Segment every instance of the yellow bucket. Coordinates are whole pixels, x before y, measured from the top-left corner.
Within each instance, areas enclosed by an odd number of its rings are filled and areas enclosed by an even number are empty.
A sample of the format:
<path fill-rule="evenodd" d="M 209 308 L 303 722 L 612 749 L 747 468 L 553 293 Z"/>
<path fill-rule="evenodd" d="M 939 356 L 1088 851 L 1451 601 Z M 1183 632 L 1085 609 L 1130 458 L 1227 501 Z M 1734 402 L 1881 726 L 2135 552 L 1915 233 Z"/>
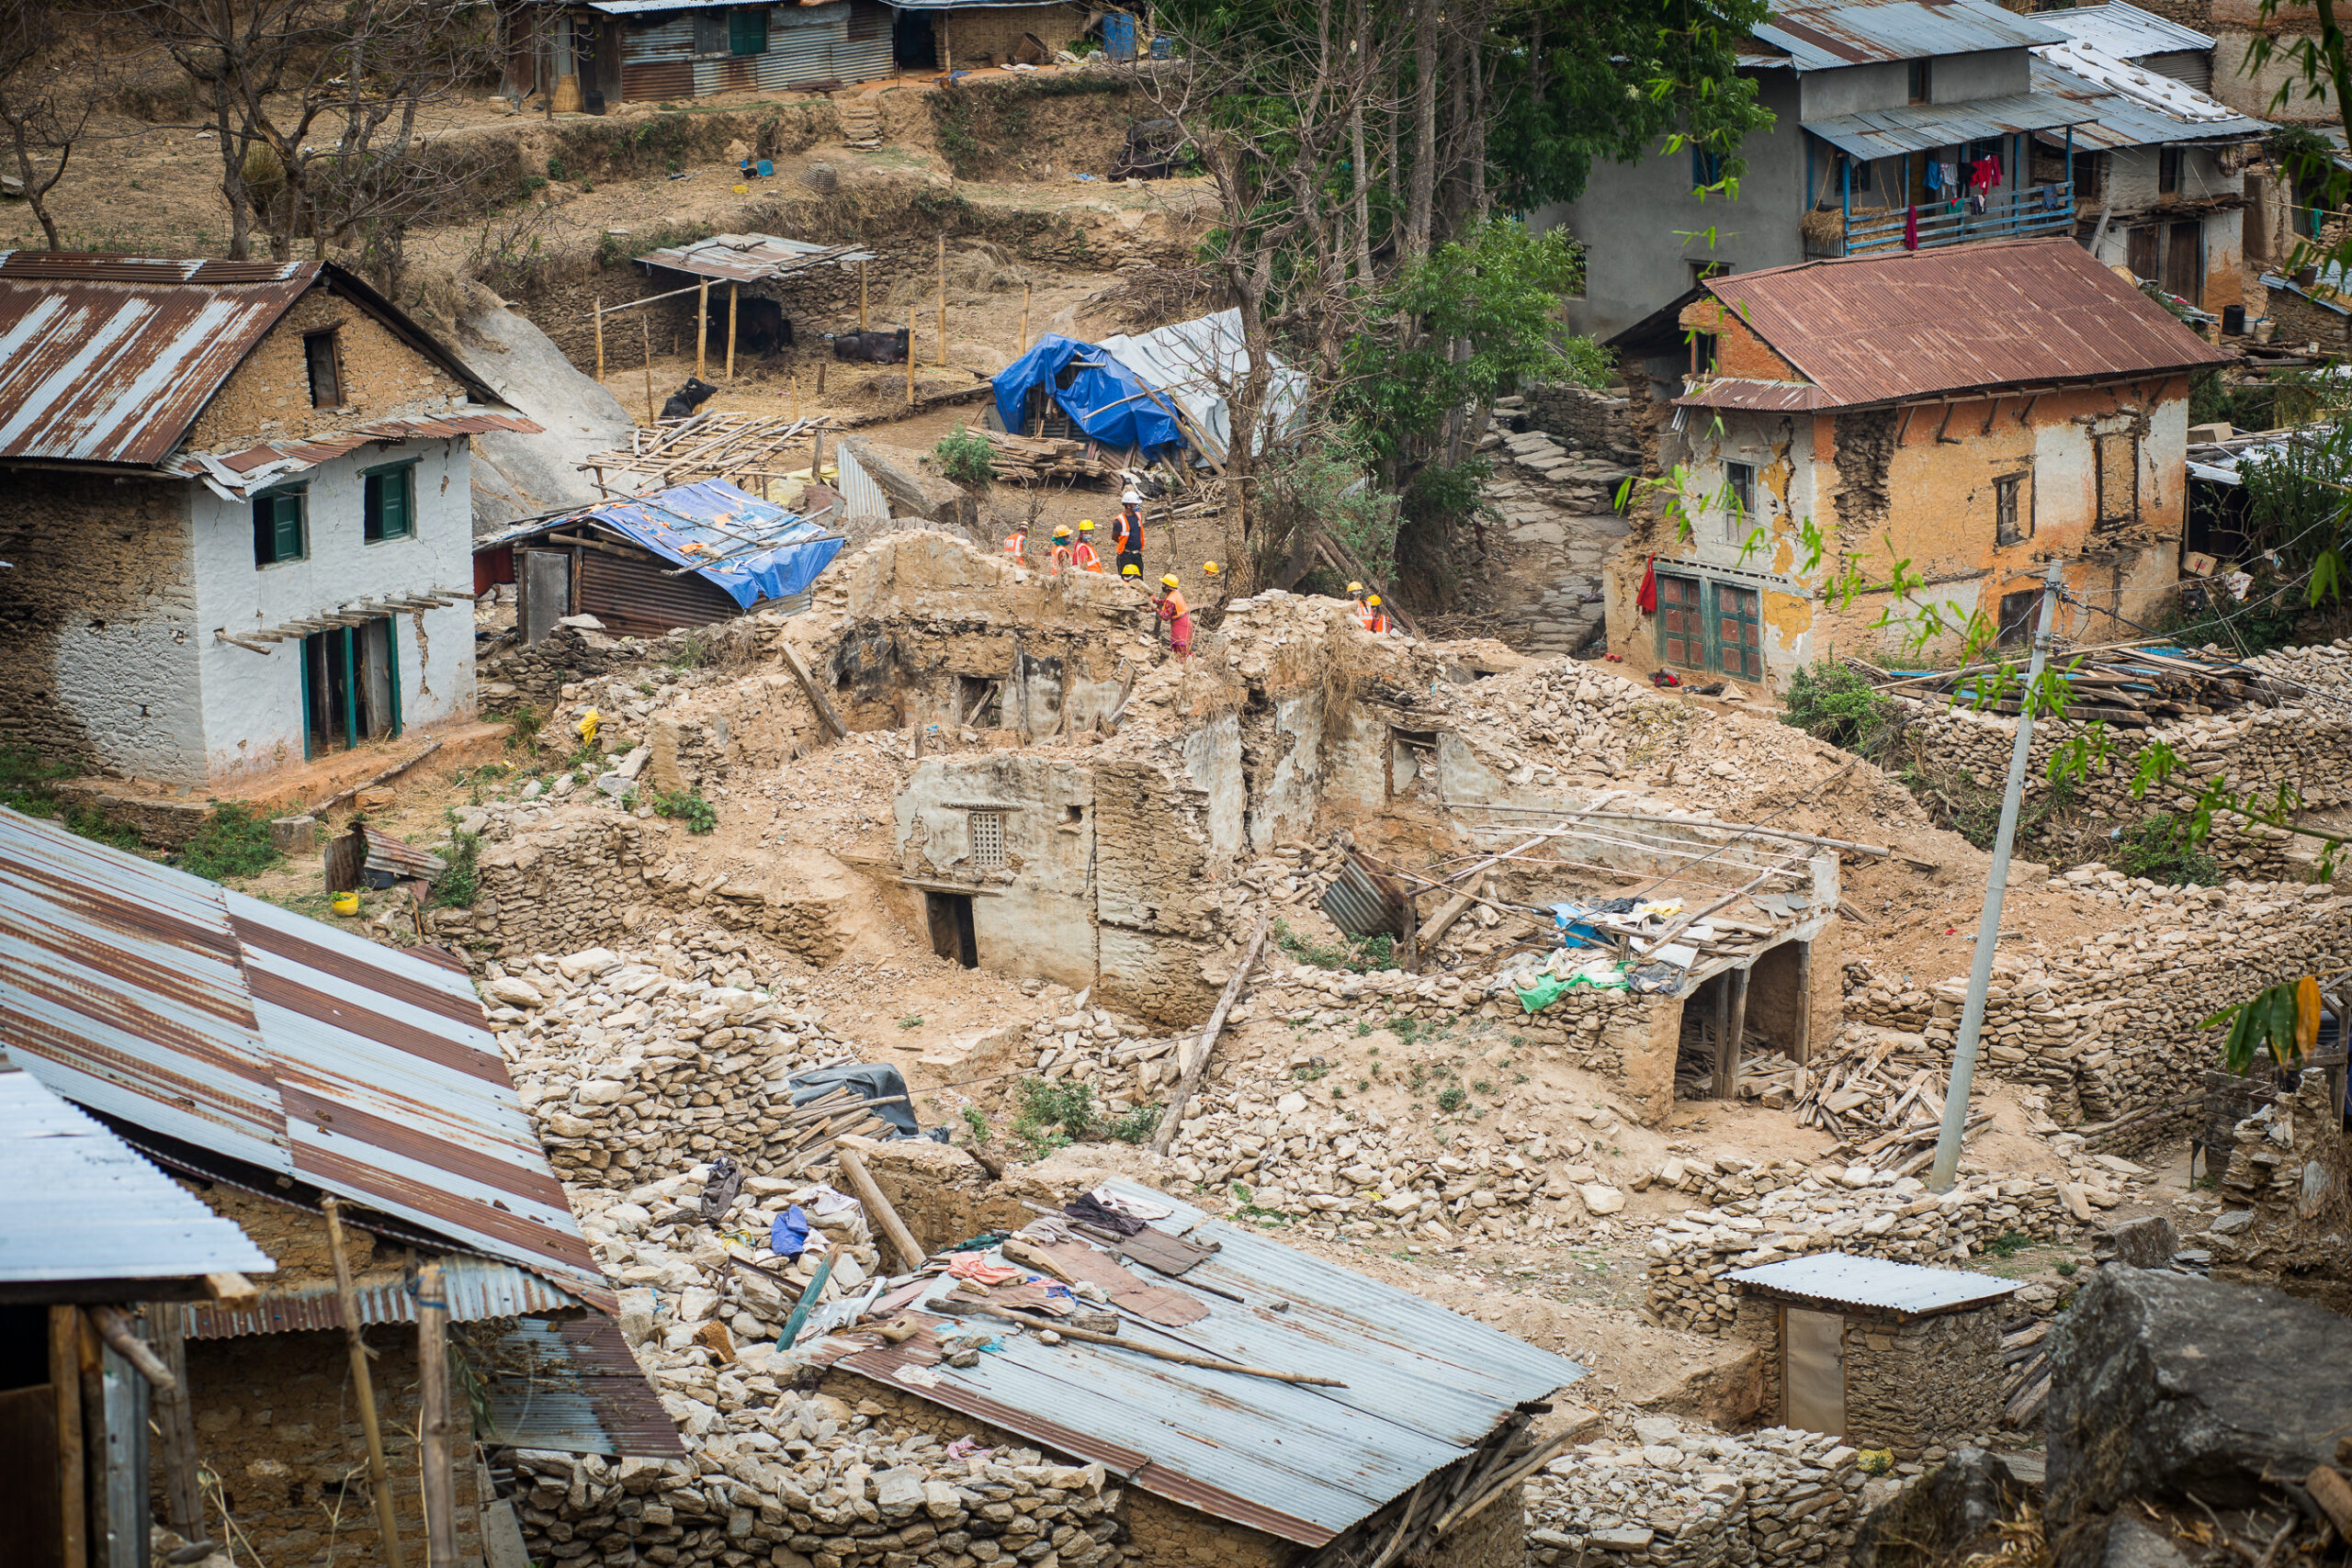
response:
<path fill-rule="evenodd" d="M 332 908 L 335 914 L 345 917 L 356 916 L 360 912 L 361 903 L 358 893 L 355 891 L 347 891 L 337 894 L 333 899 Z"/>

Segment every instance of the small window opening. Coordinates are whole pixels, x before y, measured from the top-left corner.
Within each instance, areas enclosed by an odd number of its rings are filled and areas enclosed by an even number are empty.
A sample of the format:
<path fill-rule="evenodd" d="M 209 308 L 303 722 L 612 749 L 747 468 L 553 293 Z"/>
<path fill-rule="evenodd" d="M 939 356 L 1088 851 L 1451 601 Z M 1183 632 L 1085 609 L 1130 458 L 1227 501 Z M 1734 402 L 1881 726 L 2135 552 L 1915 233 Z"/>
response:
<path fill-rule="evenodd" d="M 1727 275 L 1733 270 L 1730 264 L 1718 260 L 1686 260 L 1691 288 L 1698 288 L 1710 278 Z"/>
<path fill-rule="evenodd" d="M 363 499 L 363 541 L 372 543 L 409 536 L 413 528 L 413 464 L 366 474 Z"/>
<path fill-rule="evenodd" d="M 1006 863 L 1004 833 L 1004 815 L 1001 811 L 976 810 L 968 813 L 968 828 L 971 861 L 975 867 L 991 869 L 1003 867 Z"/>
<path fill-rule="evenodd" d="M 1727 538 L 1734 543 L 1743 540 L 1755 515 L 1756 466 L 1750 463 L 1732 462 L 1725 465 L 1724 505 Z"/>
<path fill-rule="evenodd" d="M 1071 825 L 1079 825 L 1083 823 L 1083 807 L 1077 804 L 1069 804 L 1065 807 L 1065 823 Z"/>
<path fill-rule="evenodd" d="M 2026 476 L 2019 474 L 1997 478 L 1994 480 L 1996 507 L 1996 542 L 2003 546 L 2014 545 L 2030 537 L 2032 530 L 2030 512 L 2027 504 L 2024 488 Z"/>
<path fill-rule="evenodd" d="M 1439 773 L 1438 733 L 1434 731 L 1390 727 L 1391 750 L 1389 792 L 1391 798 L 1419 794 L 1436 795 Z"/>
<path fill-rule="evenodd" d="M 1923 58 L 1908 62 L 1907 90 L 1908 102 L 1912 104 L 1925 104 L 1931 101 L 1932 90 L 1932 61 Z"/>
<path fill-rule="evenodd" d="M 1715 373 L 1717 359 L 1717 339 L 1714 333 L 1691 333 L 1691 361 L 1690 375 L 1695 376 L 1711 376 Z"/>
<path fill-rule="evenodd" d="M 2160 149 L 2158 178 L 2159 194 L 2177 194 L 2181 187 L 2184 150 L 2178 147 L 2167 146 Z"/>
<path fill-rule="evenodd" d="M 1694 142 L 1691 148 L 1691 179 L 1694 188 L 1713 186 L 1720 183 L 1723 177 L 1723 157 L 1720 152 L 1708 150 Z"/>
<path fill-rule="evenodd" d="M 2027 647 L 2031 642 L 2042 592 L 2038 587 L 2003 595 L 2000 602 L 1997 647 Z"/>
<path fill-rule="evenodd" d="M 303 341 L 311 407 L 321 409 L 341 407 L 343 400 L 340 387 L 335 330 L 330 329 L 306 334 Z"/>
<path fill-rule="evenodd" d="M 254 559 L 257 568 L 302 559 L 307 554 L 303 492 L 298 490 L 255 496 L 253 501 Z"/>

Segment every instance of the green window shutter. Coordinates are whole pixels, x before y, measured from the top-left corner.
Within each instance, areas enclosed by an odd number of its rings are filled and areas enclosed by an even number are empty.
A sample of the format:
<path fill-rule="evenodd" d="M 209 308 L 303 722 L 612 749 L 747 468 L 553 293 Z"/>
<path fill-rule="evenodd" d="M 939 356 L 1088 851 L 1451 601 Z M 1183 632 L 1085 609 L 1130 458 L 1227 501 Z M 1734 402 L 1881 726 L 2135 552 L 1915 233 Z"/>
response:
<path fill-rule="evenodd" d="M 410 534 L 411 469 L 404 468 L 383 476 L 384 538 L 406 537 Z"/>
<path fill-rule="evenodd" d="M 413 465 L 366 474 L 363 505 L 363 538 L 367 543 L 402 537 L 412 533 Z"/>
<path fill-rule="evenodd" d="M 280 561 L 300 559 L 305 554 L 302 524 L 302 497 L 298 493 L 273 497 L 274 511 L 275 558 Z"/>
<path fill-rule="evenodd" d="M 729 14 L 729 53 L 736 56 L 758 55 L 765 51 L 768 40 L 768 13 L 763 6 L 733 9 Z"/>

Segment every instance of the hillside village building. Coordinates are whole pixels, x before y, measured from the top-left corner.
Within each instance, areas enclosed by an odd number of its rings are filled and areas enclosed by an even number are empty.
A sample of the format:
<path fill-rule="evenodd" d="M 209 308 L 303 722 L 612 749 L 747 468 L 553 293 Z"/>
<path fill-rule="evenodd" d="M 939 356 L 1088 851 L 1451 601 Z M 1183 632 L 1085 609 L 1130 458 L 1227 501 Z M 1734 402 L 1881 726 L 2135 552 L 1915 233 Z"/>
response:
<path fill-rule="evenodd" d="M 2077 637 L 2130 635 L 2113 616 L 2146 622 L 2177 581 L 2186 500 L 2189 375 L 2230 358 L 2064 238 L 1948 251 L 1862 257 L 1711 279 L 1613 342 L 1655 412 L 1659 471 L 1685 473 L 1678 521 L 1654 514 L 1614 556 L 1607 587 L 1610 647 L 1636 669 L 1671 668 L 1761 682 L 1836 651 L 1918 663 L 1959 652 L 1957 631 L 1912 648 L 1905 640 L 1928 604 L 1953 627 L 1981 615 L 2006 645 L 2028 641 L 2044 561 L 2057 556 L 2086 601 L 2069 626 Z M 1901 605 L 1889 588 L 1897 561 L 1916 580 Z M 1849 596 L 1838 584 L 1857 571 L 1862 590 Z"/>
<path fill-rule="evenodd" d="M 0 256 L 0 744 L 84 769 L 176 785 L 221 786 L 423 724 L 469 717 L 475 709 L 469 435 L 492 430 L 537 434 L 452 354 L 360 279 L 329 264 L 151 259 L 16 252 Z"/>

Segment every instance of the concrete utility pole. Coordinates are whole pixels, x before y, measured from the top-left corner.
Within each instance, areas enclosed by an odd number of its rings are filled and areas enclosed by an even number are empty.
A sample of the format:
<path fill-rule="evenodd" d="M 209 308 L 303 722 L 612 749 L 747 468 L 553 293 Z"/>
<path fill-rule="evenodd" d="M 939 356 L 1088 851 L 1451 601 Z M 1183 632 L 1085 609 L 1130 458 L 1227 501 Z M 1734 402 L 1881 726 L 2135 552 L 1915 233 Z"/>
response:
<path fill-rule="evenodd" d="M 1928 1185 L 1936 1193 L 1950 1191 L 1955 1184 L 1973 1077 L 2001 918 L 2006 885 L 2030 754 L 2036 689 L 2049 653 L 2057 599 L 2063 581 L 2062 563 L 2054 558 L 2047 564 L 2043 593 L 2017 728 L 1968 989 L 1945 1099 L 1943 1117 Z"/>

